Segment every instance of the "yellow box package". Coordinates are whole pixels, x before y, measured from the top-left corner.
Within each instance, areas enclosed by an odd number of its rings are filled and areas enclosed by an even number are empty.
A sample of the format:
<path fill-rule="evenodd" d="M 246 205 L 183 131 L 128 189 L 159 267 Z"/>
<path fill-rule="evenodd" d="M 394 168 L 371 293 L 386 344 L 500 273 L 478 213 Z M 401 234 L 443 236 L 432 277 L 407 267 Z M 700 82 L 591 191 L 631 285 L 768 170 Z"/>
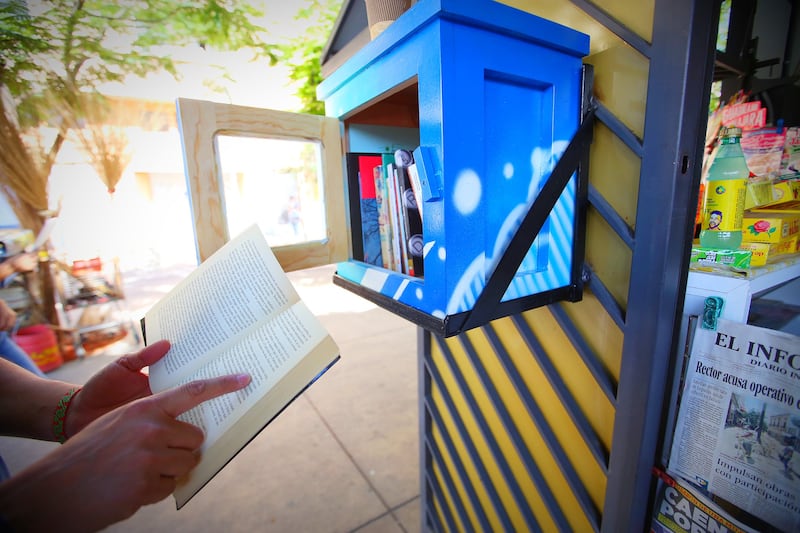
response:
<path fill-rule="evenodd" d="M 752 251 L 750 266 L 755 267 L 764 266 L 767 262 L 786 255 L 797 253 L 798 240 L 798 236 L 794 236 L 776 243 L 750 242 L 744 242 L 740 245 L 740 249 Z"/>
<path fill-rule="evenodd" d="M 747 191 L 745 199 L 745 210 L 767 206 L 780 206 L 800 200 L 800 180 L 793 178 L 791 179 L 763 180 L 751 180 L 747 186 Z"/>
<path fill-rule="evenodd" d="M 777 210 L 768 212 L 752 210 L 744 213 L 742 224 L 743 237 L 741 241 L 746 242 L 779 243 L 800 233 L 800 214 L 789 211 L 784 212 Z"/>
<path fill-rule="evenodd" d="M 765 213 L 790 213 L 800 215 L 800 201 L 792 201 L 794 202 L 783 203 L 779 205 L 772 205 L 755 208 L 751 210 L 754 213 L 762 214 Z"/>

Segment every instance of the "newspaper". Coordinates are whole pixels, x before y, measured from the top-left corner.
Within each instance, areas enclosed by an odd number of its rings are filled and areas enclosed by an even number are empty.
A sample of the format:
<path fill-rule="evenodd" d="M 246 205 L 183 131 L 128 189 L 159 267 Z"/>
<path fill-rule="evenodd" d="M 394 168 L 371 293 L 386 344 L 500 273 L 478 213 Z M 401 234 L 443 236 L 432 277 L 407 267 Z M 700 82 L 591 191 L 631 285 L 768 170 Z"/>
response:
<path fill-rule="evenodd" d="M 783 531 L 800 531 L 800 386 L 800 337 L 772 330 L 719 319 L 716 330 L 703 329 L 701 322 L 696 330 L 688 363 L 669 462 L 669 470 Z"/>

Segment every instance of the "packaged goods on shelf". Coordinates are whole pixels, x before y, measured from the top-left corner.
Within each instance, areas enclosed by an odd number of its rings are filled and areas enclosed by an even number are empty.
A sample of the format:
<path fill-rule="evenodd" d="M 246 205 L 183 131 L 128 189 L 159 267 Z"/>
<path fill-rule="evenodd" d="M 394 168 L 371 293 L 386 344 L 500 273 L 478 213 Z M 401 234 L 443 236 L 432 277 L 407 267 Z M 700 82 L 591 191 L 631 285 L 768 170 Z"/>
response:
<path fill-rule="evenodd" d="M 747 186 L 747 195 L 745 196 L 744 209 L 751 209 L 769 206 L 776 206 L 800 200 L 800 177 L 790 176 L 782 176 L 779 178 L 763 178 L 751 179 Z"/>
<path fill-rule="evenodd" d="M 750 130 L 764 127 L 766 123 L 766 108 L 763 108 L 760 101 L 752 101 L 728 105 L 722 108 L 721 123 L 724 126 L 733 126 L 738 127 L 744 130 Z"/>
<path fill-rule="evenodd" d="M 750 211 L 756 214 L 771 213 L 787 213 L 800 215 L 800 199 L 796 199 L 796 200 L 783 203 L 776 203 L 751 209 Z"/>
<path fill-rule="evenodd" d="M 800 174 L 800 127 L 788 127 L 786 133 L 786 137 L 781 164 L 781 173 L 791 173 Z"/>
<path fill-rule="evenodd" d="M 752 253 L 750 250 L 722 250 L 693 246 L 691 250 L 690 261 L 690 267 L 700 267 L 711 271 L 716 270 L 727 270 L 740 271 L 750 269 Z"/>
<path fill-rule="evenodd" d="M 798 237 L 796 236 L 775 243 L 751 242 L 742 242 L 740 249 L 750 251 L 752 254 L 750 262 L 750 267 L 757 267 L 766 265 L 769 261 L 773 260 L 777 257 L 781 257 L 798 252 Z"/>
<path fill-rule="evenodd" d="M 742 242 L 778 243 L 787 239 L 797 236 L 800 231 L 800 214 L 793 212 L 776 210 L 768 212 L 752 210 L 744 213 L 742 225 L 743 231 Z"/>
<path fill-rule="evenodd" d="M 780 173 L 786 138 L 786 128 L 762 128 L 743 132 L 741 143 L 749 169 L 752 175 L 766 177 Z"/>
<path fill-rule="evenodd" d="M 774 201 L 773 194 L 772 183 L 772 179 L 751 179 L 747 186 L 745 201 L 745 210 L 756 207 L 770 204 Z"/>
<path fill-rule="evenodd" d="M 800 200 L 800 178 L 793 176 L 783 176 L 776 179 L 763 178 L 761 179 L 751 179 L 747 187 L 747 193 L 745 199 L 745 210 L 750 209 L 768 206 L 777 206 Z"/>

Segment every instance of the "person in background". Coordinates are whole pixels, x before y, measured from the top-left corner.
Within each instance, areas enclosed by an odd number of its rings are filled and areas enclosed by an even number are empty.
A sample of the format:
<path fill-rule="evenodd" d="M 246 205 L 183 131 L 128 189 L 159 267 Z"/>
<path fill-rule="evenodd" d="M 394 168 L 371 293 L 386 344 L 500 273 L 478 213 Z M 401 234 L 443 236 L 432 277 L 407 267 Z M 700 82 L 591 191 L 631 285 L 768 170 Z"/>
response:
<path fill-rule="evenodd" d="M 788 445 L 784 447 L 779 456 L 779 458 L 784 467 L 784 473 L 790 474 L 792 469 L 791 468 L 790 463 L 795 449 Z"/>
<path fill-rule="evenodd" d="M 40 376 L 45 375 L 28 354 L 14 342 L 9 333 L 15 326 L 17 319 L 17 313 L 8 305 L 6 301 L 0 298 L 0 356 Z M 38 266 L 38 259 L 35 253 L 25 253 L 13 256 L 0 263 L 0 285 L 5 287 L 16 275 L 33 271 Z"/>
<path fill-rule="evenodd" d="M 201 428 L 176 419 L 178 415 L 212 398 L 244 388 L 251 381 L 248 374 L 235 374 L 196 381 L 153 395 L 142 369 L 160 360 L 169 350 L 169 341 L 159 341 L 135 353 L 120 357 L 98 372 L 82 387 L 56 380 L 40 378 L 0 359 L 0 431 L 3 435 L 64 442 L 61 446 L 30 466 L 0 482 L 0 531 L 97 531 L 133 515 L 141 506 L 161 501 L 175 490 L 176 480 L 195 468 L 199 458 L 197 452 L 204 438 Z"/>
<path fill-rule="evenodd" d="M 288 202 L 287 210 L 288 216 L 288 220 L 293 230 L 294 236 L 299 236 L 302 228 L 302 216 L 299 198 L 295 195 L 290 195 Z"/>
<path fill-rule="evenodd" d="M 17 320 L 17 314 L 4 300 L 0 299 L 0 357 L 9 361 L 41 377 L 45 375 L 35 362 L 10 336 L 9 331 L 13 329 Z"/>
<path fill-rule="evenodd" d="M 15 274 L 31 272 L 36 269 L 38 265 L 38 256 L 34 253 L 24 253 L 12 256 L 0 263 L 0 279 L 5 286 L 8 279 Z"/>

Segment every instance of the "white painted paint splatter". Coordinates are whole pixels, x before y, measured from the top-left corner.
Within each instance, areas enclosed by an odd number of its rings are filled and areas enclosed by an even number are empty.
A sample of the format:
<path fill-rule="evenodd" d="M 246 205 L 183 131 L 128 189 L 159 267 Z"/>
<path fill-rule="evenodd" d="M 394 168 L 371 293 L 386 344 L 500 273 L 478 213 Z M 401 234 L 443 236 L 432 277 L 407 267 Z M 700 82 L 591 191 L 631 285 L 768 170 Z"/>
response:
<path fill-rule="evenodd" d="M 480 202 L 482 191 L 481 182 L 479 177 L 475 171 L 470 169 L 465 169 L 457 177 L 453 193 L 453 200 L 455 208 L 463 215 L 469 215 L 476 209 Z"/>

